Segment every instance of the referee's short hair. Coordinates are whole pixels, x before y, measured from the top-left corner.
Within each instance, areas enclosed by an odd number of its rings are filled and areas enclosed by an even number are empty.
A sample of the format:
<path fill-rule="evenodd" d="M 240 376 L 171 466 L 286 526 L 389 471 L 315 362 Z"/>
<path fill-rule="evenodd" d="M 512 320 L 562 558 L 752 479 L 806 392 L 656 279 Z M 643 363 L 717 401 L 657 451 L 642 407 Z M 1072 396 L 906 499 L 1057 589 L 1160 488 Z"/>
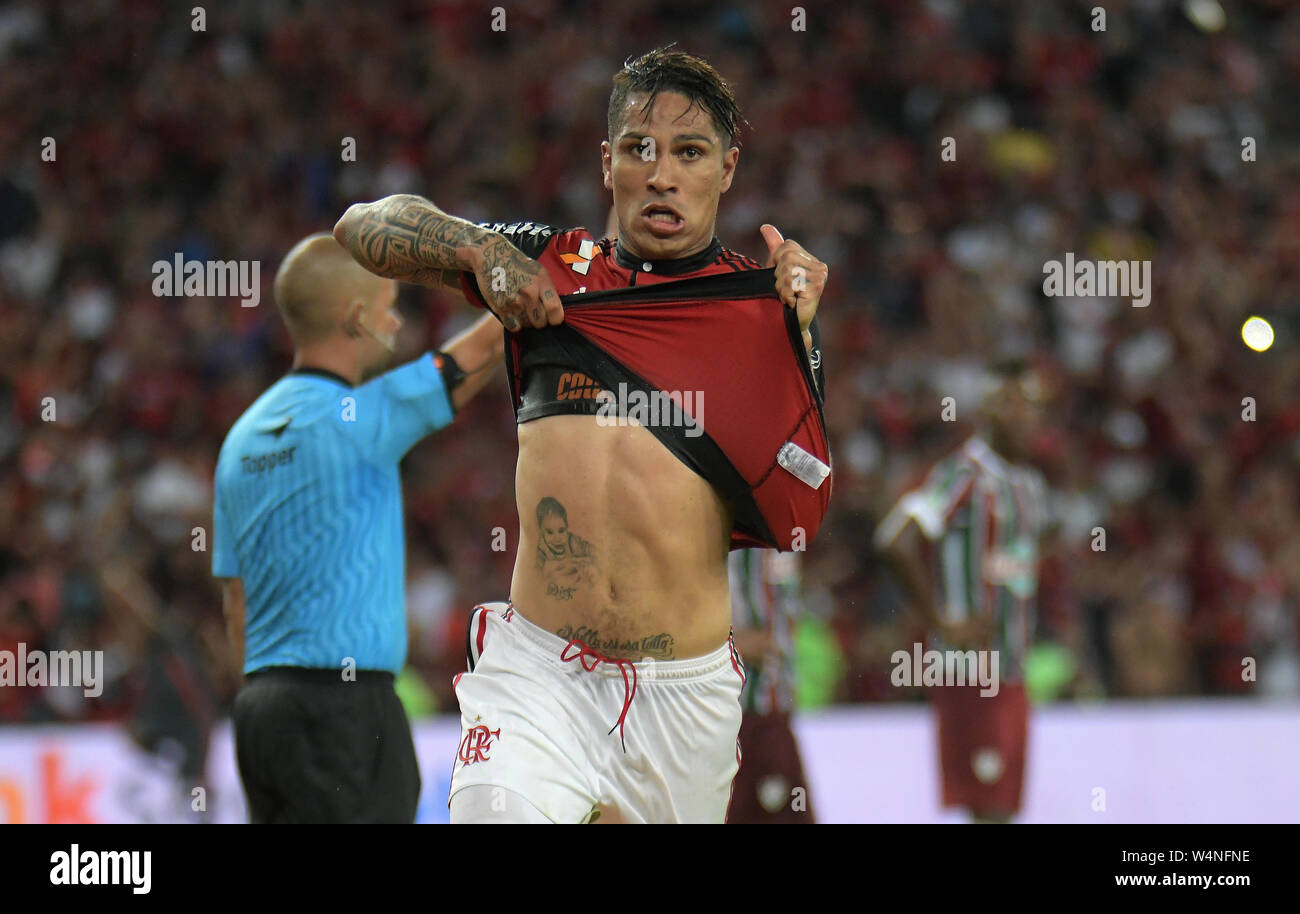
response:
<path fill-rule="evenodd" d="M 347 305 L 358 298 L 369 299 L 390 282 L 363 269 L 331 234 L 322 232 L 305 237 L 291 249 L 281 263 L 274 281 L 274 298 L 296 346 L 326 339 L 339 326 L 341 317 Z"/>

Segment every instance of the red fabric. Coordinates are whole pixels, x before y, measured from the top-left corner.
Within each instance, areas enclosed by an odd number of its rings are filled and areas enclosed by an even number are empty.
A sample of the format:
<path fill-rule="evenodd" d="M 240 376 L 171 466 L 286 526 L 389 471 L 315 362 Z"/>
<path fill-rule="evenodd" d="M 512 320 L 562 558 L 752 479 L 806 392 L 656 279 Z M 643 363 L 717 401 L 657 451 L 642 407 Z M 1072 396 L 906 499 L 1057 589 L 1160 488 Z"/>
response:
<path fill-rule="evenodd" d="M 739 738 L 743 754 L 738 775 L 733 784 L 732 794 L 726 824 L 815 824 L 816 819 L 808 792 L 808 783 L 788 712 L 775 711 L 767 714 L 744 712 Z M 803 806 L 795 808 L 794 788 L 803 788 Z M 763 804 L 771 803 L 778 795 L 782 801 L 775 809 Z"/>
<path fill-rule="evenodd" d="M 937 715 L 943 802 L 944 807 L 958 806 L 989 815 L 1008 815 L 1020 810 L 1027 740 L 1028 704 L 1023 685 L 1002 683 L 997 696 L 981 697 L 979 685 L 935 687 L 929 690 Z M 996 752 L 1002 766 L 1001 775 L 991 780 L 982 779 L 977 772 L 976 756 L 984 750 Z"/>
<path fill-rule="evenodd" d="M 560 295 L 624 288 L 630 286 L 633 271 L 619 266 L 613 255 L 614 243 L 612 239 L 599 240 L 586 230 L 581 228 L 554 234 L 538 259 Z M 668 275 L 637 270 L 635 283 L 637 287 L 701 276 L 732 273 L 738 270 L 756 270 L 764 268 L 754 260 L 724 248 L 722 254 L 715 262 L 695 271 L 676 275 Z M 482 308 L 487 306 L 479 295 L 471 273 L 463 272 L 460 278 L 461 289 L 470 303 Z M 594 241 L 591 259 L 585 264 L 586 274 L 579 272 L 584 266 L 583 261 L 565 262 L 564 255 L 577 255 L 584 240 Z"/>
<path fill-rule="evenodd" d="M 481 609 L 479 619 L 478 630 L 476 636 L 476 642 L 478 655 L 481 656 L 483 651 L 488 609 Z"/>
<path fill-rule="evenodd" d="M 646 303 L 570 303 L 566 308 L 565 323 L 659 391 L 703 391 L 703 416 L 694 416 L 752 488 L 753 497 L 776 541 L 769 544 L 738 530 L 732 531 L 731 548 L 774 546 L 787 551 L 812 541 L 827 510 L 832 486 L 829 476 L 815 490 L 776 464 L 776 454 L 790 440 L 829 466 L 831 462 L 825 428 L 810 391 L 785 326 L 786 306 L 779 301 L 773 284 L 770 294 L 741 299 L 693 300 Z M 561 295 L 629 288 L 632 272 L 617 265 L 610 240 L 595 246 L 590 262 L 567 263 L 562 257 L 578 253 L 583 240 L 595 240 L 583 229 L 554 235 L 539 258 Z M 761 269 L 759 263 L 724 249 L 714 263 L 676 277 L 638 271 L 635 287 Z M 468 299 L 482 305 L 465 273 L 461 283 Z M 571 269 L 587 263 L 585 276 Z M 512 336 L 508 345 L 519 346 Z"/>
<path fill-rule="evenodd" d="M 791 441 L 829 465 L 830 460 L 823 427 L 784 329 L 784 307 L 772 292 L 772 297 L 727 301 L 615 305 L 607 304 L 573 308 L 566 313 L 566 322 L 657 389 L 704 392 L 703 426 L 754 490 L 755 499 L 781 550 L 793 549 L 797 528 L 802 528 L 804 544 L 813 538 L 828 507 L 831 488 L 829 477 L 816 491 L 773 463 L 783 443 Z M 769 545 L 735 530 L 731 548 Z"/>

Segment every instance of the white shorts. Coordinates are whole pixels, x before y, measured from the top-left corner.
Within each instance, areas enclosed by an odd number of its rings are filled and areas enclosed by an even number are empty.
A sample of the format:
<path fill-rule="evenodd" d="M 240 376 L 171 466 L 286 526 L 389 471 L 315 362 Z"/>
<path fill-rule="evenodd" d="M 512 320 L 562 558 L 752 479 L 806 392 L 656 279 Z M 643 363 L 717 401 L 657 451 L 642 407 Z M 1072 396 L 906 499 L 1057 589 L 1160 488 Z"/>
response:
<path fill-rule="evenodd" d="M 449 798 L 470 785 L 491 785 L 517 793 L 553 822 L 574 823 L 589 821 L 597 809 L 605 820 L 641 823 L 724 823 L 740 758 L 738 739 L 744 670 L 731 640 L 704 657 L 682 660 L 607 661 L 527 621 L 510 602 L 475 606 L 469 628 L 469 671 L 456 676 L 454 686 L 462 714 L 461 740 L 454 766 Z"/>

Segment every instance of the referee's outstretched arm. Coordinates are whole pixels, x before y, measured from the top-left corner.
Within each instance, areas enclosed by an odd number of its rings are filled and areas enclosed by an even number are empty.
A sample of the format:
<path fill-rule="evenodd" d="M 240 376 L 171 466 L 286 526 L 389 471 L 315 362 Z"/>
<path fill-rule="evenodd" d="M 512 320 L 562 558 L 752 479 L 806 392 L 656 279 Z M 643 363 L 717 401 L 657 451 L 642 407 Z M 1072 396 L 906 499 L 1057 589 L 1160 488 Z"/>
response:
<path fill-rule="evenodd" d="M 504 331 L 494 315 L 486 314 L 468 329 L 446 342 L 435 355 L 435 362 L 443 373 L 444 382 L 451 393 L 451 403 L 457 411 L 485 386 L 504 359 Z"/>

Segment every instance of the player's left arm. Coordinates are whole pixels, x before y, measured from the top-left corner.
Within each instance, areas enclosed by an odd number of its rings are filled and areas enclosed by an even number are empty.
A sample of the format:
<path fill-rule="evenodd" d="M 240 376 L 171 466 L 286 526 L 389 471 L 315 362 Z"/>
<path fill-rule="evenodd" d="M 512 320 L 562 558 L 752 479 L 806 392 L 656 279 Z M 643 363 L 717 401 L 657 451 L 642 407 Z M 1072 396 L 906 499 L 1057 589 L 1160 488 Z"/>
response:
<path fill-rule="evenodd" d="M 783 304 L 796 309 L 805 346 L 811 353 L 814 348 L 810 328 L 828 279 L 828 267 L 795 241 L 784 239 L 781 233 L 772 224 L 762 224 L 760 231 L 769 249 L 769 260 L 767 266 L 775 268 L 776 289 Z"/>

